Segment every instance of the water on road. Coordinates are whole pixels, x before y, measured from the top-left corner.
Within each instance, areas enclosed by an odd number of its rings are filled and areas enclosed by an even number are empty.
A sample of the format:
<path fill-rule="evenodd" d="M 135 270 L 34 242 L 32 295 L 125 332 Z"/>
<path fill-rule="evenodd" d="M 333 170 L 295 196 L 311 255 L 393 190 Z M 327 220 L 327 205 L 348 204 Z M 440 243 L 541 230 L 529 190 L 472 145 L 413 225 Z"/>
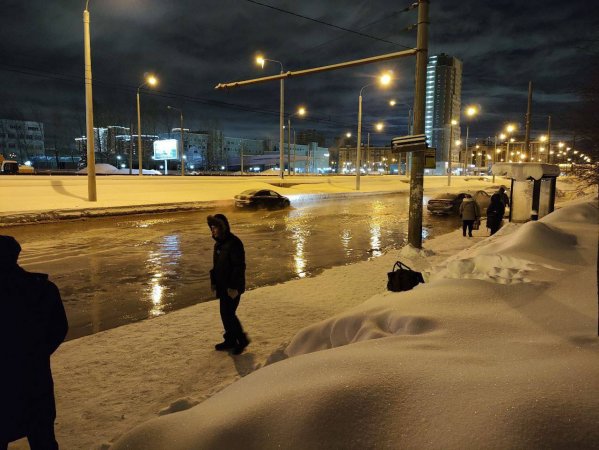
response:
<path fill-rule="evenodd" d="M 403 246 L 406 240 L 408 224 L 408 195 L 401 194 L 315 201 L 295 202 L 292 208 L 280 211 L 203 210 L 195 212 L 134 216 L 125 216 L 61 223 L 12 227 L 1 230 L 2 234 L 9 234 L 18 239 L 24 249 L 19 262 L 26 270 L 47 273 L 60 288 L 70 324 L 69 339 L 75 338 L 135 321 L 158 316 L 183 307 L 211 299 L 209 273 L 212 263 L 213 242 L 206 221 L 206 215 L 221 212 L 229 218 L 233 232 L 241 238 L 245 245 L 247 266 L 247 285 L 248 289 L 313 275 L 326 268 L 376 257 L 389 250 Z M 431 216 L 424 211 L 423 238 L 452 231 L 460 224 L 457 217 Z"/>

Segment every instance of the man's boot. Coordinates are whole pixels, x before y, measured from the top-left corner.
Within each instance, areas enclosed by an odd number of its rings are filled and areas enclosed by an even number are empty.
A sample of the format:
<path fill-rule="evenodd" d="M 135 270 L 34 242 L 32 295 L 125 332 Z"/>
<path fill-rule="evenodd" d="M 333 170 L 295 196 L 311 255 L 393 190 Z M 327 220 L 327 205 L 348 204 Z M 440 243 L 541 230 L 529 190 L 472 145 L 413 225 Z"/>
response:
<path fill-rule="evenodd" d="M 229 336 L 226 332 L 223 336 L 224 337 L 224 341 L 215 345 L 215 350 L 220 351 L 227 351 L 236 348 L 237 344 L 237 341 Z"/>
<path fill-rule="evenodd" d="M 231 354 L 237 355 L 241 354 L 249 344 L 250 340 L 249 339 L 245 333 L 244 332 L 238 340 L 237 343 L 233 349 Z"/>

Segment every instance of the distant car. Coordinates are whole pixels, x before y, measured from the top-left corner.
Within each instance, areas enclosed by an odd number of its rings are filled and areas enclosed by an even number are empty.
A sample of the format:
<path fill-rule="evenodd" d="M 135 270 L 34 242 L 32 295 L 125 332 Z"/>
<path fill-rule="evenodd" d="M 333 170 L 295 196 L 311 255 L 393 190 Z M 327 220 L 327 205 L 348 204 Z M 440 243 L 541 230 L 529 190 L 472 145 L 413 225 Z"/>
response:
<path fill-rule="evenodd" d="M 427 206 L 428 211 L 433 214 L 458 214 L 460 205 L 467 193 L 463 192 L 461 193 L 445 193 L 436 195 L 436 196 L 428 201 Z M 478 205 L 480 210 L 480 214 L 484 215 L 490 203 L 490 195 L 486 192 L 481 190 L 471 194 L 470 194 Z"/>
<path fill-rule="evenodd" d="M 251 189 L 242 192 L 234 197 L 236 206 L 240 208 L 257 208 L 278 209 L 290 206 L 290 201 L 287 197 L 283 196 L 272 190 L 265 190 Z"/>

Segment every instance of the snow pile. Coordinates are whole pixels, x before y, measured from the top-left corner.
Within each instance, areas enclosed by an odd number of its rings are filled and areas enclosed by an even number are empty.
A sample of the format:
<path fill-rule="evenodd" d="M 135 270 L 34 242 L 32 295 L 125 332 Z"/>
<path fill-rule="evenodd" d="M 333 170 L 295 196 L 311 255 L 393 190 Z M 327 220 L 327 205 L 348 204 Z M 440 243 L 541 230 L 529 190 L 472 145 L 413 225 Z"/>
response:
<path fill-rule="evenodd" d="M 191 409 L 160 417 L 137 427 L 113 445 L 113 449 L 168 449 L 369 448 L 592 448 L 599 440 L 599 342 L 597 335 L 596 259 L 597 255 L 597 206 L 595 202 L 574 205 L 522 226 L 507 226 L 499 233 L 429 269 L 429 282 L 405 293 L 380 293 L 354 308 L 300 330 L 284 351 L 288 358 L 265 367 L 245 377 Z M 427 254 L 413 254 L 412 267 L 425 267 Z"/>

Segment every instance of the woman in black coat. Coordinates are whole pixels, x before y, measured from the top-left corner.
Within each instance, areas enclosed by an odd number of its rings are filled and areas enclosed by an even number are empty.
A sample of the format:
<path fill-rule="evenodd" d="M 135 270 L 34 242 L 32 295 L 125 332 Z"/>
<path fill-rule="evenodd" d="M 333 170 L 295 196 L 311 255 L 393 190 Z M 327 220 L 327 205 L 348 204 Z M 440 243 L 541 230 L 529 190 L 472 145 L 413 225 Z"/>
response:
<path fill-rule="evenodd" d="M 495 234 L 501 227 L 503 221 L 503 217 L 505 212 L 505 206 L 501 195 L 497 193 L 492 195 L 491 199 L 490 204 L 487 210 L 487 226 L 490 230 L 491 235 Z"/>

